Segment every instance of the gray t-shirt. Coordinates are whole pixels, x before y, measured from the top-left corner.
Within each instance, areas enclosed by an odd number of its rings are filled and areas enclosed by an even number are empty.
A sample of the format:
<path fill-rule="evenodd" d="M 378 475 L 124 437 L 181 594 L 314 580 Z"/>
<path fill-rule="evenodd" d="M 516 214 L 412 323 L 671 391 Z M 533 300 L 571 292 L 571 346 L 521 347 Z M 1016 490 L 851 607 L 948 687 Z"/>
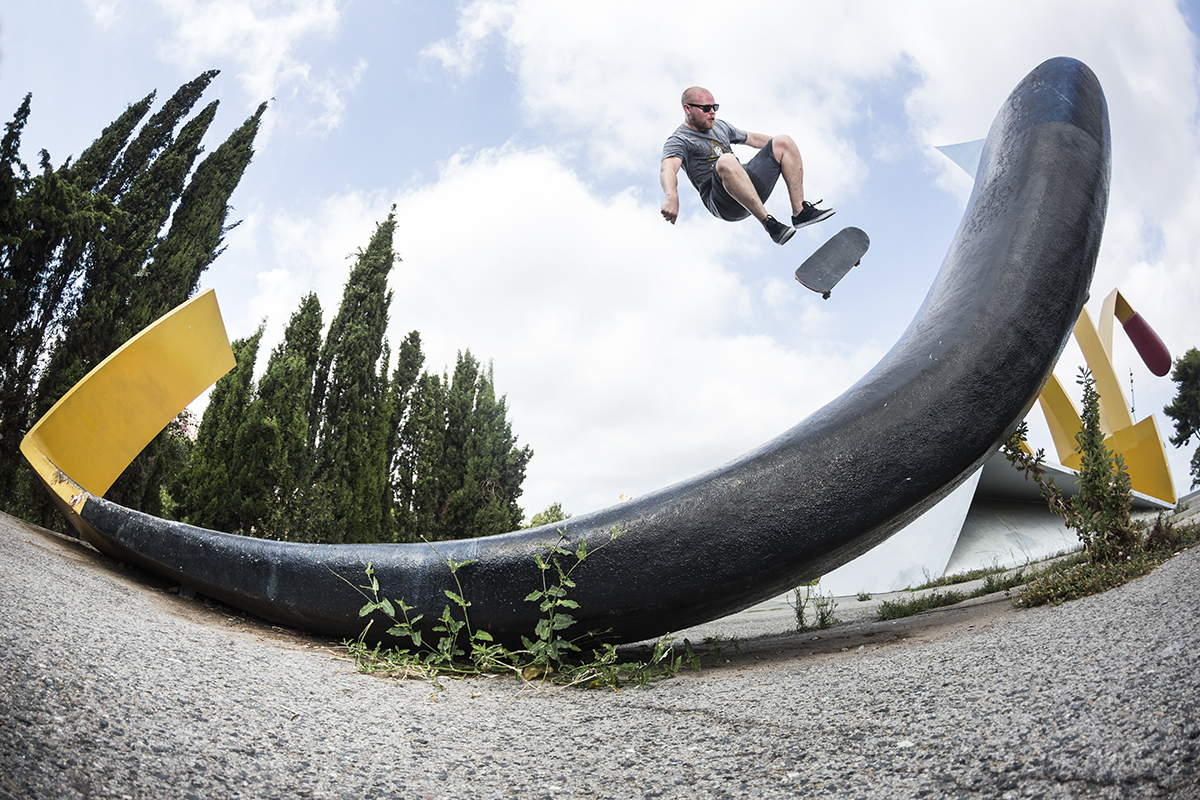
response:
<path fill-rule="evenodd" d="M 662 159 L 673 157 L 681 158 L 690 181 L 707 204 L 717 159 L 723 154 L 732 152 L 732 145 L 745 143 L 747 136 L 746 132 L 718 118 L 709 132 L 697 131 L 682 123 L 667 140 L 663 148 Z"/>

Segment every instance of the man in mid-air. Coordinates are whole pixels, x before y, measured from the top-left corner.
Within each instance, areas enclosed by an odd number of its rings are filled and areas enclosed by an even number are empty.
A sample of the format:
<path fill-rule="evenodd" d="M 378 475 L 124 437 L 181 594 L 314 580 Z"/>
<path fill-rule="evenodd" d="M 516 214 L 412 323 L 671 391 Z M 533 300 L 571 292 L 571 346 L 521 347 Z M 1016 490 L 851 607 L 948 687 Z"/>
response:
<path fill-rule="evenodd" d="M 709 91 L 699 86 L 689 88 L 681 95 L 685 119 L 664 144 L 659 178 L 666 197 L 661 209 L 663 218 L 674 225 L 679 213 L 678 172 L 682 165 L 710 213 L 726 221 L 737 221 L 752 215 L 761 222 L 774 241 L 781 245 L 787 242 L 797 229 L 826 219 L 836 213 L 831 209 L 821 209 L 804 200 L 802 159 L 796 143 L 787 135 L 771 137 L 764 134 L 743 131 L 715 117 L 719 106 Z M 767 213 L 764 205 L 781 175 L 787 187 L 792 209 L 791 225 L 785 225 Z M 760 150 L 745 166 L 732 153 L 732 144 L 744 144 Z"/>

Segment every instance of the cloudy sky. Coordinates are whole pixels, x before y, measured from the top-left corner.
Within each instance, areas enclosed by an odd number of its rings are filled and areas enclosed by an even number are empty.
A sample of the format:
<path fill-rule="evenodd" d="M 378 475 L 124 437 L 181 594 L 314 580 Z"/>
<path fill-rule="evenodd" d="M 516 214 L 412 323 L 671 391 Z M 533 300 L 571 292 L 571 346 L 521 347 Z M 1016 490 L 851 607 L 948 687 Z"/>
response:
<path fill-rule="evenodd" d="M 8 119 L 28 91 L 34 106 L 24 139 L 27 163 L 44 147 L 56 165 L 82 151 L 128 104 L 157 89 L 160 102 L 204 69 L 222 70 L 204 98 L 222 102 L 206 145 L 215 147 L 265 99 L 270 105 L 255 157 L 232 201 L 239 226 L 202 283 L 217 290 L 231 339 L 247 335 L 265 318 L 264 359 L 305 292 L 316 290 L 330 319 L 352 262 L 394 203 L 398 220 L 390 341 L 419 329 L 431 370 L 452 369 L 458 349 L 491 361 L 519 440 L 534 449 L 523 500 L 528 515 L 557 500 L 575 515 L 645 493 L 720 465 L 787 429 L 846 389 L 885 353 L 908 325 L 930 286 L 964 210 L 972 180 L 934 146 L 982 138 L 1008 92 L 1041 61 L 1060 54 L 1080 58 L 1096 72 L 1108 97 L 1113 133 L 1113 191 L 1090 310 L 1116 286 L 1178 356 L 1200 342 L 1200 148 L 1195 4 L 1157 0 L 1016 0 L 1005 5 L 946 2 L 762 2 L 745 14 L 717 2 L 580 4 L 532 0 L 480 0 L 455 4 L 383 0 L 0 0 L 0 113 Z M 709 217 L 685 183 L 679 224 L 662 221 L 658 168 L 662 142 L 681 120 L 679 93 L 691 83 L 707 86 L 722 105 L 720 116 L 750 131 L 791 134 L 804 154 L 807 195 L 835 208 L 838 215 L 778 248 L 755 223 L 724 224 Z M 872 250 L 827 301 L 799 286 L 791 273 L 807 254 L 844 224 L 866 229 Z M 1138 419 L 1155 413 L 1165 439 L 1173 428 L 1161 411 L 1176 385 L 1147 371 L 1118 330 L 1115 361 Z M 1178 490 L 1186 492 L 1192 444 L 1169 454 Z M 1072 347 L 1057 371 L 1070 388 L 1082 359 Z M 767 205 L 780 218 L 788 211 L 782 190 Z M 1035 409 L 1035 444 L 1052 449 Z"/>

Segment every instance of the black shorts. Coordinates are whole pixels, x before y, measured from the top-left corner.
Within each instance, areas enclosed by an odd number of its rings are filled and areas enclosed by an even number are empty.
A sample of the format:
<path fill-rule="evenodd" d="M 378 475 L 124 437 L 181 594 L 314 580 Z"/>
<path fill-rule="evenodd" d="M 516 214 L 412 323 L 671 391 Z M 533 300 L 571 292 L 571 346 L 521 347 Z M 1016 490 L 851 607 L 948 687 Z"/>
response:
<path fill-rule="evenodd" d="M 765 202 L 771 194 L 781 174 L 781 168 L 773 153 L 772 139 L 759 150 L 749 162 L 743 165 L 752 182 L 761 201 Z M 705 205 L 712 214 L 726 221 L 739 221 L 749 216 L 749 211 L 728 193 L 718 176 L 714 173 L 709 194 L 705 201 Z"/>

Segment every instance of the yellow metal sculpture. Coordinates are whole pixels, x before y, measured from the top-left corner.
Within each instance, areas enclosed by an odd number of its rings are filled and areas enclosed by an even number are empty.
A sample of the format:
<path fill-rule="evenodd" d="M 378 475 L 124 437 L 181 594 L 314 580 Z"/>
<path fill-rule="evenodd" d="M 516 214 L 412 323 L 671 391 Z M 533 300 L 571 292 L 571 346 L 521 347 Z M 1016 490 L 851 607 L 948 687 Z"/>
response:
<path fill-rule="evenodd" d="M 1173 504 L 1177 499 L 1162 439 L 1153 415 L 1135 423 L 1122 393 L 1112 361 L 1112 320 L 1120 320 L 1149 368 L 1158 375 L 1165 375 L 1170 365 L 1170 357 L 1162 343 L 1136 313 L 1118 290 L 1114 289 L 1103 302 L 1099 326 L 1095 325 L 1085 307 L 1074 329 L 1074 335 L 1095 380 L 1100 406 L 1100 420 L 1107 448 L 1122 456 L 1135 491 Z M 1052 375 L 1039 400 L 1061 463 L 1069 468 L 1078 470 L 1082 461 L 1076 449 L 1075 436 L 1082 426 L 1080 414 L 1060 382 Z"/>
<path fill-rule="evenodd" d="M 97 366 L 53 406 L 22 439 L 21 450 L 69 518 L 77 514 L 84 498 L 81 488 L 98 497 L 103 495 L 134 458 L 182 410 L 235 364 L 214 291 L 209 290 L 184 303 L 139 333 Z"/>

